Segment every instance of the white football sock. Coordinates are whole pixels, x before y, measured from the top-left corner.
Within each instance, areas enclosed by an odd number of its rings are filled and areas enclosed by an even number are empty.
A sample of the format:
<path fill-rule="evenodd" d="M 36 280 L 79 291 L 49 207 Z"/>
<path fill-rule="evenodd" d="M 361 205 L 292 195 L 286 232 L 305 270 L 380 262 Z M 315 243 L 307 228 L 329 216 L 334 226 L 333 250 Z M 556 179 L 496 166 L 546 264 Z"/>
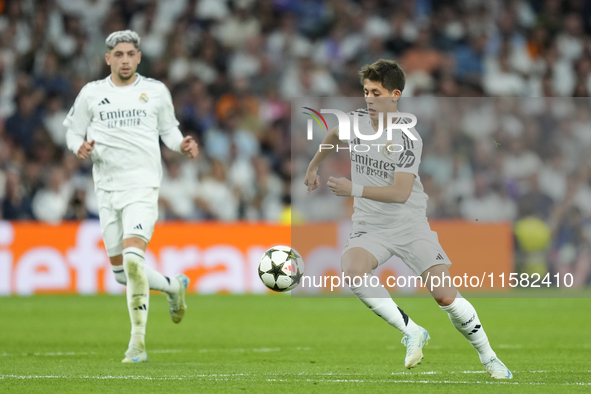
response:
<path fill-rule="evenodd" d="M 404 334 L 411 332 L 420 327 L 409 318 L 397 305 L 393 300 L 387 290 L 383 287 L 362 286 L 357 287 L 353 286 L 349 286 L 353 293 L 371 310 L 377 315 L 396 328 Z M 374 276 L 370 273 L 367 277 L 367 284 L 371 283 L 369 278 Z"/>
<path fill-rule="evenodd" d="M 165 292 L 172 294 L 178 292 L 180 285 L 178 281 L 165 276 L 148 266 L 144 265 L 144 270 L 150 289 Z M 123 266 L 112 266 L 113 273 L 117 282 L 123 285 L 127 285 L 127 278 Z"/>
<path fill-rule="evenodd" d="M 116 265 L 111 265 L 112 270 L 115 278 L 117 282 L 123 285 L 126 285 L 127 281 L 127 279 L 123 265 L 115 266 Z"/>
<path fill-rule="evenodd" d="M 458 293 L 453 303 L 448 306 L 441 306 L 441 309 L 447 312 L 452 323 L 459 332 L 461 332 L 477 351 L 479 355 L 481 362 L 486 362 L 496 355 L 491 347 L 486 334 L 481 324 L 478 316 L 473 306 Z"/>
<path fill-rule="evenodd" d="M 130 344 L 143 344 L 145 334 L 148 315 L 149 303 L 149 288 L 144 267 L 144 253 L 141 249 L 133 247 L 128 247 L 123 250 L 123 266 L 125 271 L 127 282 L 127 300 L 132 326 L 131 335 L 132 333 Z"/>

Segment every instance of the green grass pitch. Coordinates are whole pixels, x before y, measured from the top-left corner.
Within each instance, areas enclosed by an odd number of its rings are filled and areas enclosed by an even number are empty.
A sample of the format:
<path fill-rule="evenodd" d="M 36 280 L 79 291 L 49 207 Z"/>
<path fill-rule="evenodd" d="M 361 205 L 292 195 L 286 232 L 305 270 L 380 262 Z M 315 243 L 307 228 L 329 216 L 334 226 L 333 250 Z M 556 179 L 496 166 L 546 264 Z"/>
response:
<path fill-rule="evenodd" d="M 193 393 L 279 393 L 371 393 L 392 392 L 417 393 L 486 393 L 490 392 L 565 393 L 591 391 L 591 330 L 591 299 L 472 298 L 495 351 L 514 373 L 514 380 L 495 382 L 484 372 L 476 353 L 450 323 L 447 315 L 430 299 L 399 299 L 399 304 L 415 321 L 428 329 L 432 337 L 421 366 L 409 371 L 403 367 L 405 348 L 400 344 L 401 334 L 374 315 L 356 299 L 297 299 L 285 295 L 249 296 L 189 296 L 186 319 L 178 326 L 170 322 L 165 297 L 155 294 L 151 298 L 147 340 L 149 363 L 133 365 L 120 363 L 126 348 L 130 328 L 124 296 L 47 296 L 0 298 L 0 393 Z"/>

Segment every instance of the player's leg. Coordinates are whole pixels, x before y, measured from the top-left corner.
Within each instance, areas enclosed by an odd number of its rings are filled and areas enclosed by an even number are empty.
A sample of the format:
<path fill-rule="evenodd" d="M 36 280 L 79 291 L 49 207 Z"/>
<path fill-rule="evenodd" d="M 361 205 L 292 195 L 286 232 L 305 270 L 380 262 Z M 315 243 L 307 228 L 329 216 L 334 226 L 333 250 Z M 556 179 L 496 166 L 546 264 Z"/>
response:
<path fill-rule="evenodd" d="M 180 282 L 176 277 L 172 279 L 162 274 L 149 266 L 144 265 L 144 269 L 150 290 L 155 290 L 163 292 L 167 294 L 174 294 L 178 293 L 181 286 Z M 109 258 L 115 278 L 117 282 L 123 285 L 127 285 L 127 280 L 123 265 L 123 255 L 121 254 Z"/>
<path fill-rule="evenodd" d="M 130 243 L 129 247 L 143 246 L 149 242 L 153 234 L 155 224 L 158 217 L 158 188 L 146 188 L 144 189 L 132 190 L 121 194 L 119 198 L 121 204 L 125 204 L 129 201 L 135 201 L 131 204 L 127 204 L 122 210 L 122 219 L 124 231 L 123 237 L 124 241 L 136 238 L 137 245 Z M 169 304 L 169 312 L 174 323 L 178 323 L 183 319 L 186 307 L 185 302 L 185 293 L 190 281 L 185 275 L 181 274 L 173 278 L 168 278 L 157 271 L 143 264 L 145 246 L 143 251 L 134 250 L 137 256 L 141 254 L 143 270 L 149 285 L 150 289 L 162 291 L 167 297 Z M 126 255 L 124 249 L 123 256 L 124 261 Z"/>
<path fill-rule="evenodd" d="M 351 278 L 352 280 L 348 285 L 354 294 L 371 310 L 390 324 L 405 334 L 418 328 L 418 327 L 397 305 L 391 297 L 388 291 L 383 286 L 375 287 L 364 284 L 370 284 L 370 279 L 373 275 L 372 272 L 378 265 L 377 260 L 373 254 L 360 247 L 354 247 L 347 250 L 343 255 L 341 260 L 342 270 L 346 279 Z M 368 277 L 365 283 L 361 280 L 364 276 Z M 355 278 L 361 278 L 356 281 Z"/>
<path fill-rule="evenodd" d="M 126 289 L 128 308 L 132 327 L 129 345 L 122 362 L 127 363 L 134 363 L 147 361 L 147 355 L 145 349 L 145 337 L 149 306 L 149 286 L 144 267 L 144 255 L 147 244 L 146 240 L 136 237 L 130 237 L 123 240 L 123 253 L 122 257 L 127 286 Z"/>
<path fill-rule="evenodd" d="M 423 346 L 427 344 L 429 336 L 426 330 L 416 324 L 394 301 L 387 290 L 382 286 L 374 287 L 369 285 L 373 276 L 372 272 L 378 265 L 378 259 L 367 250 L 361 247 L 351 247 L 346 249 L 342 256 L 341 264 L 345 278 L 351 280 L 348 284 L 353 293 L 372 311 L 391 325 L 401 331 L 404 335 L 402 342 L 407 348 L 405 360 L 405 367 L 411 368 L 417 365 L 423 357 L 422 352 Z M 365 283 L 356 278 L 363 278 L 367 277 Z M 385 262 L 389 256 L 382 258 Z M 352 246 L 350 240 L 348 246 Z"/>
<path fill-rule="evenodd" d="M 511 373 L 497 357 L 490 344 L 474 307 L 461 296 L 453 284 L 448 268 L 451 262 L 438 241 L 437 233 L 431 230 L 426 218 L 418 223 L 413 223 L 405 241 L 401 243 L 400 249 L 404 256 L 403 260 L 415 273 L 420 274 L 424 282 L 441 309 L 447 312 L 453 325 L 472 345 L 477 351 L 487 371 L 495 378 L 512 378 Z"/>
<path fill-rule="evenodd" d="M 169 304 L 169 311 L 171 318 L 174 323 L 180 323 L 183 319 L 186 307 L 185 302 L 185 293 L 190 281 L 186 275 L 180 274 L 171 278 L 164 275 L 144 263 L 143 267 L 148 283 L 149 289 L 163 292 L 167 297 Z M 127 284 L 127 277 L 123 265 L 123 254 L 110 257 L 111 264 L 113 272 L 118 283 L 125 285 Z M 136 249 L 135 254 L 141 254 Z"/>
<path fill-rule="evenodd" d="M 428 288 L 435 300 L 448 315 L 453 325 L 468 341 L 475 349 L 478 353 L 481 361 L 487 370 L 493 378 L 502 379 L 512 379 L 512 374 L 508 369 L 497 357 L 490 344 L 487 336 L 476 311 L 470 302 L 463 298 L 453 285 L 447 264 L 439 264 L 431 267 L 424 271 L 421 275 Z M 439 279 L 433 283 L 433 277 L 438 277 Z M 450 278 L 450 280 L 440 280 L 446 277 Z M 438 283 L 440 286 L 433 286 Z"/>
<path fill-rule="evenodd" d="M 147 356 L 145 349 L 145 337 L 149 306 L 149 286 L 144 263 L 145 250 L 152 235 L 154 225 L 157 218 L 157 192 L 155 197 L 148 188 L 117 192 L 114 196 L 113 205 L 120 209 L 123 232 L 122 249 L 122 261 L 126 279 L 127 303 L 132 327 L 129 345 L 122 362 L 128 363 L 147 361 Z"/>
<path fill-rule="evenodd" d="M 105 246 L 109 257 L 111 261 L 114 273 L 117 280 L 121 282 L 121 275 L 125 276 L 125 283 L 131 283 L 127 276 L 123 254 L 123 233 L 122 212 L 121 208 L 117 206 L 116 196 L 117 192 L 100 190 L 97 190 L 97 199 L 99 203 L 99 218 Z M 131 343 L 135 343 L 133 354 L 126 352 L 126 358 L 122 361 L 127 362 L 142 362 L 148 360 L 144 349 L 145 321 L 147 318 L 147 302 L 143 298 L 141 305 L 145 304 L 144 321 L 141 323 L 142 317 L 138 316 L 139 312 L 133 310 L 130 306 L 129 299 L 133 294 L 145 296 L 150 292 L 146 289 L 142 289 L 141 282 L 139 286 L 127 286 L 127 290 L 128 306 L 130 313 L 132 324 L 132 340 L 130 343 L 130 349 L 132 349 Z M 142 244 L 138 249 L 143 256 Z M 137 277 L 137 268 L 135 271 Z"/>
<path fill-rule="evenodd" d="M 112 271 L 117 282 L 123 285 L 127 285 L 127 280 L 123 266 L 123 257 L 121 253 L 115 256 L 109 257 L 110 262 Z"/>
<path fill-rule="evenodd" d="M 491 347 L 476 311 L 469 301 L 463 298 L 451 282 L 451 280 L 440 280 L 444 277 L 452 279 L 446 264 L 438 264 L 428 269 L 421 275 L 427 287 L 436 301 L 444 311 L 448 313 L 450 319 L 455 328 L 471 343 L 478 353 L 482 362 L 484 362 L 496 356 Z M 435 284 L 440 285 L 436 288 L 433 284 L 433 278 L 436 277 Z M 443 281 L 443 285 L 438 284 Z"/>

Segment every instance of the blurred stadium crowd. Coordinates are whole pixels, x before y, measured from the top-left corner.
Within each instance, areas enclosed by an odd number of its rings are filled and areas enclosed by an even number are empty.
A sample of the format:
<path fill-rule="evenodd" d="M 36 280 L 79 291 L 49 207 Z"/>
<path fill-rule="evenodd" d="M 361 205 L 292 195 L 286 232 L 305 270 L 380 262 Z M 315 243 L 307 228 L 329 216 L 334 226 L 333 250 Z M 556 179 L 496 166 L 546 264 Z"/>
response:
<path fill-rule="evenodd" d="M 200 160 L 193 163 L 163 148 L 165 172 L 161 194 L 161 219 L 278 220 L 290 202 L 291 170 L 290 99 L 299 96 L 361 96 L 357 72 L 361 66 L 381 58 L 399 59 L 408 77 L 403 96 L 472 97 L 482 96 L 587 97 L 591 89 L 591 2 L 583 0 L 108 0 L 0 0 L 0 214 L 6 220 L 36 219 L 54 223 L 96 217 L 97 208 L 90 177 L 90 162 L 81 162 L 65 148 L 64 117 L 84 83 L 108 76 L 104 40 L 110 32 L 130 28 L 140 33 L 142 58 L 138 73 L 164 81 L 171 90 L 182 132 L 196 136 L 201 148 Z M 556 261 L 570 263 L 589 257 L 591 207 L 590 166 L 585 154 L 591 147 L 588 101 L 575 101 L 568 115 L 549 125 L 541 113 L 516 121 L 520 116 L 503 116 L 504 122 L 484 131 L 479 116 L 495 117 L 497 107 L 466 117 L 471 127 L 426 128 L 422 167 L 424 185 L 430 197 L 429 216 L 492 220 L 516 220 L 534 215 L 552 230 Z M 575 253 L 564 251 L 564 245 L 575 245 Z"/>

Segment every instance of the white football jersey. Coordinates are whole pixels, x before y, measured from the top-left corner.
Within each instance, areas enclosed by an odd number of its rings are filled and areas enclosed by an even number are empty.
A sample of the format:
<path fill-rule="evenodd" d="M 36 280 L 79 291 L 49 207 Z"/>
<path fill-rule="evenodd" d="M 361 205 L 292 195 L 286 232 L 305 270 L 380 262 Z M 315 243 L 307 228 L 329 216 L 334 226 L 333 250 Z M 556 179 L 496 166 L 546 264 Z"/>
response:
<path fill-rule="evenodd" d="M 162 175 L 161 156 L 158 136 L 177 131 L 179 123 L 175 116 L 170 92 L 164 84 L 156 80 L 136 74 L 136 79 L 133 84 L 121 87 L 114 85 L 110 76 L 104 79 L 89 83 L 82 89 L 63 124 L 67 127 L 69 133 L 73 133 L 89 141 L 96 141 L 91 156 L 93 163 L 93 176 L 96 189 L 115 191 L 149 187 L 160 187 Z"/>
<path fill-rule="evenodd" d="M 408 129 L 418 140 L 411 140 L 399 129 L 392 129 L 392 138 L 389 142 L 385 129 L 379 138 L 375 140 L 362 140 L 356 136 L 352 128 L 349 143 L 351 162 L 351 181 L 364 186 L 382 187 L 394 184 L 394 172 L 406 172 L 414 174 L 415 178 L 411 194 L 406 203 L 385 203 L 363 198 L 354 198 L 354 208 L 353 221 L 383 227 L 394 227 L 398 221 L 410 215 L 417 216 L 421 218 L 426 216 L 426 204 L 428 197 L 424 192 L 418 172 L 422 149 L 422 139 L 413 127 Z M 366 109 L 359 109 L 348 114 L 352 126 L 357 112 L 359 132 L 364 135 L 375 135 L 376 131 L 372 127 L 370 118 Z M 404 119 L 398 117 L 395 123 L 407 123 Z"/>

